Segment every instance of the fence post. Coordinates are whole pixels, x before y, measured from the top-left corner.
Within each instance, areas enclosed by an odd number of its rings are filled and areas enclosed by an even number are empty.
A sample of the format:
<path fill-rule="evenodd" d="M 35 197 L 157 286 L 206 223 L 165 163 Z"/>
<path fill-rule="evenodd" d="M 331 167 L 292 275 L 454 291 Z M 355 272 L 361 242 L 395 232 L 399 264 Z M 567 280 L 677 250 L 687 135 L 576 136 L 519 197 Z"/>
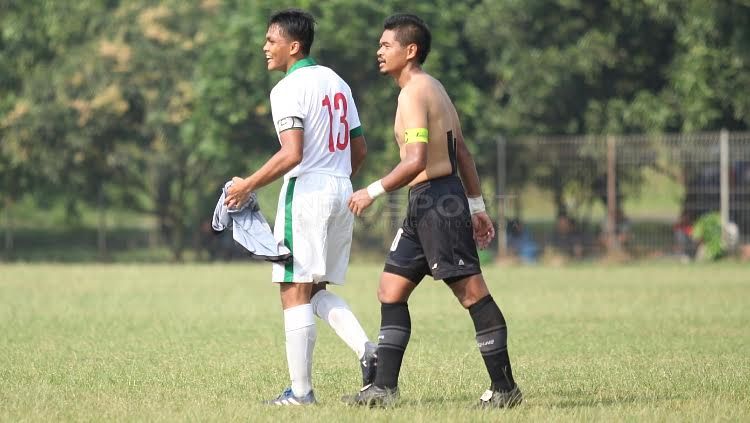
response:
<path fill-rule="evenodd" d="M 617 161 L 616 152 L 616 140 L 614 136 L 608 134 L 607 139 L 607 159 L 608 161 L 607 174 L 607 249 L 609 254 L 615 253 L 619 253 L 621 248 L 617 234 L 618 217 L 617 214 L 618 207 L 617 202 L 617 192 L 616 188 L 617 184 L 616 165 Z"/>
<path fill-rule="evenodd" d="M 108 255 L 107 248 L 106 207 L 106 201 L 104 189 L 104 181 L 100 181 L 98 189 L 97 202 L 97 212 L 98 216 L 97 227 L 97 248 L 99 260 L 103 261 L 107 260 Z"/>
<path fill-rule="evenodd" d="M 727 246 L 727 226 L 729 222 L 729 198 L 730 194 L 729 179 L 730 175 L 729 162 L 729 133 L 726 129 L 722 129 L 720 133 L 720 210 L 722 234 L 722 243 Z"/>
<path fill-rule="evenodd" d="M 496 260 L 502 260 L 507 256 L 506 217 L 505 207 L 506 189 L 506 139 L 501 135 L 496 142 L 496 158 L 497 162 L 496 169 L 497 173 L 496 177 L 495 198 L 497 202 L 497 228 L 498 248 Z"/>
<path fill-rule="evenodd" d="M 9 260 L 12 254 L 13 244 L 13 225 L 11 215 L 11 211 L 12 201 L 9 195 L 4 197 L 3 204 L 3 216 L 4 238 L 4 248 L 3 246 L 4 255 L 3 253 L 4 258 Z"/>

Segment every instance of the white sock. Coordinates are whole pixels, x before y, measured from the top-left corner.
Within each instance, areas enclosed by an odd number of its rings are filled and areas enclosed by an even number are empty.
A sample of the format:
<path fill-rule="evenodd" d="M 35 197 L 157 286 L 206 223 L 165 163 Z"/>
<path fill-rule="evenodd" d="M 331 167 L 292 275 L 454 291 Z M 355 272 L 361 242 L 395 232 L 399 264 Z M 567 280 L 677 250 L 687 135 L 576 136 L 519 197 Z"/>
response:
<path fill-rule="evenodd" d="M 369 340 L 360 324 L 343 299 L 332 293 L 326 290 L 321 290 L 314 295 L 311 300 L 311 304 L 315 314 L 330 325 L 336 333 L 357 355 L 360 359 L 364 356 L 366 344 Z"/>
<path fill-rule="evenodd" d="M 312 389 L 311 375 L 312 365 L 312 356 L 316 338 L 316 328 L 311 304 L 304 304 L 284 310 L 284 316 L 286 339 L 286 351 L 292 390 L 295 396 L 300 397 L 309 393 Z"/>

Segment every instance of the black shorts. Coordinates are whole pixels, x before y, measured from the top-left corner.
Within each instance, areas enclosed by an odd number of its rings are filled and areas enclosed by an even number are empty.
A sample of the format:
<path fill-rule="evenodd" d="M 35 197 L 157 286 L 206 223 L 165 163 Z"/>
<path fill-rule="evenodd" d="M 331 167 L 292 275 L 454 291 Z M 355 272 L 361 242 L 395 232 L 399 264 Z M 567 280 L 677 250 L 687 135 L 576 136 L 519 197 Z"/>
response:
<path fill-rule="evenodd" d="M 387 256 L 384 271 L 402 276 L 417 284 L 428 274 L 437 280 L 444 280 L 449 283 L 481 272 L 477 250 L 473 235 L 472 222 L 465 193 L 461 180 L 456 176 L 452 175 L 421 182 L 410 189 L 407 214 L 402 227 L 398 231 Z"/>

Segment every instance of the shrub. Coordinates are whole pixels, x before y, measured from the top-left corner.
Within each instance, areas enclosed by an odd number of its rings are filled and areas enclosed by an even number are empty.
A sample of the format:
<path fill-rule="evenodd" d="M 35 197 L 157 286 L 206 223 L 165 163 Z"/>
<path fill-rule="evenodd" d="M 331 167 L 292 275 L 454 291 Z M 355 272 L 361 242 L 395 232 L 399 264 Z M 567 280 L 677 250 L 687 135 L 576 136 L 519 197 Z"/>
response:
<path fill-rule="evenodd" d="M 726 253 L 722 241 L 722 231 L 720 214 L 717 212 L 711 212 L 702 215 L 696 222 L 693 229 L 692 236 L 695 241 L 700 243 L 703 252 L 702 255 L 704 259 L 715 260 L 720 258 Z"/>

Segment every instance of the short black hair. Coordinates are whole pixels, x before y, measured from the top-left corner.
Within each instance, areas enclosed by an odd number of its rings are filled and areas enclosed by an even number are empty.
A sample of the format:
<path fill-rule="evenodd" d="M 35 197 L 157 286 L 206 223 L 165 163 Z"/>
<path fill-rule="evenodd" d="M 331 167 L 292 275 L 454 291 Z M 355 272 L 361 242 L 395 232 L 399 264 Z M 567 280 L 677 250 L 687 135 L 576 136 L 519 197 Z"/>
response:
<path fill-rule="evenodd" d="M 417 58 L 420 64 L 424 63 L 430 51 L 431 45 L 431 34 L 429 29 L 425 22 L 416 15 L 403 13 L 398 13 L 386 18 L 383 25 L 385 30 L 392 30 L 396 32 L 396 40 L 402 45 L 417 44 L 418 52 Z"/>
<path fill-rule="evenodd" d="M 284 35 L 293 41 L 298 41 L 301 47 L 301 51 L 305 57 L 309 55 L 314 39 L 314 32 L 315 20 L 313 16 L 307 12 L 300 9 L 292 8 L 276 12 L 270 17 L 267 27 L 274 25 L 278 25 Z"/>

